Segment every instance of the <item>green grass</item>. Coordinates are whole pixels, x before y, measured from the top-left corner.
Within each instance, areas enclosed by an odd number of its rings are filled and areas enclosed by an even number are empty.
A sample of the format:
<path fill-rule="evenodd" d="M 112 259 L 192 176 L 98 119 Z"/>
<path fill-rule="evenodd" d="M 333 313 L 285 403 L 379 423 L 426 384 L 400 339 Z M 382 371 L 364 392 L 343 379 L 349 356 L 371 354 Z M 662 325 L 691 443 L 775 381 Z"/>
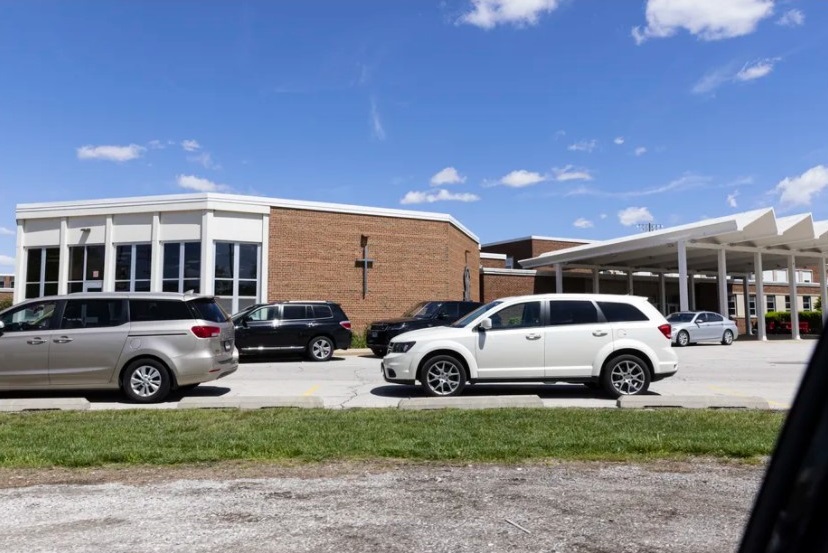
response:
<path fill-rule="evenodd" d="M 553 459 L 626 461 L 630 460 L 681 459 L 697 456 L 754 460 L 770 453 L 784 418 L 782 413 L 755 411 L 646 411 L 566 409 L 469 411 L 321 410 L 280 409 L 243 412 L 238 410 L 124 411 L 0 414 L 0 467 L 83 467 L 116 464 L 166 465 L 234 460 L 280 462 L 380 459 L 456 462 L 512 462 Z"/>

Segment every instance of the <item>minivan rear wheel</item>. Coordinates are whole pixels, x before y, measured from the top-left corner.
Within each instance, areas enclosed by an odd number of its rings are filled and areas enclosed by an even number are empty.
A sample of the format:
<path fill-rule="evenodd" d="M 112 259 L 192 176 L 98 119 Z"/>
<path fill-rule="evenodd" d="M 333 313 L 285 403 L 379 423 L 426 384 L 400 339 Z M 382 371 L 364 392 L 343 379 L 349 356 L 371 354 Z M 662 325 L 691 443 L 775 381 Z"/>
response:
<path fill-rule="evenodd" d="M 421 374 L 421 383 L 426 393 L 431 396 L 443 397 L 456 396 L 461 394 L 466 384 L 466 378 L 465 369 L 460 361 L 449 355 L 438 355 L 428 360 L 423 367 Z"/>
<path fill-rule="evenodd" d="M 602 375 L 602 385 L 606 393 L 615 398 L 625 395 L 639 395 L 647 392 L 651 379 L 649 369 L 644 361 L 636 355 L 624 354 L 611 359 L 606 365 Z"/>
<path fill-rule="evenodd" d="M 133 401 L 140 403 L 153 403 L 162 401 L 169 393 L 171 386 L 171 380 L 168 369 L 160 362 L 152 359 L 140 359 L 131 363 L 124 371 L 122 381 L 122 388 L 127 397 Z"/>

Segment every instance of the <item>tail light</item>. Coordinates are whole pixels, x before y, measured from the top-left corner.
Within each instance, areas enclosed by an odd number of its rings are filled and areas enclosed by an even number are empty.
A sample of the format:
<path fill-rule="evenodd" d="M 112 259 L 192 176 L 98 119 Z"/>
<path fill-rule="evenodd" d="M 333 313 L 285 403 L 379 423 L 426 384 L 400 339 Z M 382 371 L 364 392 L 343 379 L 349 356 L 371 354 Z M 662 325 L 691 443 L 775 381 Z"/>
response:
<path fill-rule="evenodd" d="M 668 339 L 671 339 L 671 334 L 672 328 L 670 324 L 663 324 L 658 327 L 659 331 Z"/>
<path fill-rule="evenodd" d="M 339 323 L 344 329 L 351 330 L 352 326 L 350 321 L 346 320 L 347 321 L 340 321 L 340 323 Z"/>
<path fill-rule="evenodd" d="M 218 337 L 221 332 L 221 328 L 214 326 L 195 326 L 190 329 L 196 337 L 201 338 L 207 338 Z"/>

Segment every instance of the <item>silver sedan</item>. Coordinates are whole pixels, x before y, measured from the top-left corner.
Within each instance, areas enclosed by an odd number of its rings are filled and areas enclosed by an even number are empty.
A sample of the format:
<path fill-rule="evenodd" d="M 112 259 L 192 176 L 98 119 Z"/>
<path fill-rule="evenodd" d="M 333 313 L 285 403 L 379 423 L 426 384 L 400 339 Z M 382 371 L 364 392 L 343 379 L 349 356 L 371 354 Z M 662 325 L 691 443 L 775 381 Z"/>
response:
<path fill-rule="evenodd" d="M 667 321 L 672 325 L 672 340 L 675 345 L 683 347 L 693 343 L 705 341 L 715 341 L 725 345 L 730 345 L 738 336 L 738 329 L 734 322 L 717 313 L 704 311 L 698 312 L 680 312 L 674 313 L 667 317 Z"/>

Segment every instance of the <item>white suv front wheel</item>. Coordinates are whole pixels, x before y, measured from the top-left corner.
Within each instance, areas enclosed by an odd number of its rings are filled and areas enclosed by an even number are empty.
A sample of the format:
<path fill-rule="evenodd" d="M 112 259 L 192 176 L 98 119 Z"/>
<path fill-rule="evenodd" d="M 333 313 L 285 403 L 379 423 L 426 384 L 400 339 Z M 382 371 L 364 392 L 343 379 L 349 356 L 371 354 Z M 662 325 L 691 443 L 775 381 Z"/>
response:
<path fill-rule="evenodd" d="M 636 355 L 624 354 L 613 358 L 607 363 L 602 374 L 602 383 L 605 391 L 614 398 L 626 395 L 639 395 L 647 392 L 651 379 L 649 369 L 644 361 Z"/>
<path fill-rule="evenodd" d="M 441 397 L 456 396 L 461 394 L 466 384 L 465 368 L 459 360 L 449 355 L 438 355 L 426 361 L 421 372 L 421 384 L 428 395 Z"/>

